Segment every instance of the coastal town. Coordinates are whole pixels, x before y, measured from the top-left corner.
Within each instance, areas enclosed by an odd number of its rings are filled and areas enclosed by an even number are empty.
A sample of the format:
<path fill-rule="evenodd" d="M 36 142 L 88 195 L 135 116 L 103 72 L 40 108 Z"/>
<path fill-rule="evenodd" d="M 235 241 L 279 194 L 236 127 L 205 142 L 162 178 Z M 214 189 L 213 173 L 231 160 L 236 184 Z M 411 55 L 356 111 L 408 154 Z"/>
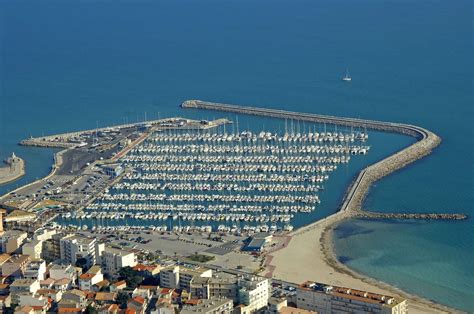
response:
<path fill-rule="evenodd" d="M 454 214 L 397 215 L 364 212 L 361 205 L 370 185 L 385 175 L 429 153 L 440 141 L 433 133 L 416 127 L 320 116 L 303 116 L 298 114 L 191 101 L 183 103 L 183 107 L 207 107 L 212 110 L 241 110 L 249 114 L 274 115 L 287 119 L 284 133 L 242 131 L 229 119 L 203 120 L 171 118 L 23 140 L 20 145 L 59 148 L 50 175 L 10 192 L 0 198 L 1 287 L 0 300 L 3 311 L 14 313 L 184 313 L 397 313 L 441 311 L 446 310 L 423 299 L 413 299 L 404 293 L 376 283 L 372 284 L 342 268 L 330 249 L 330 228 L 336 222 L 347 217 L 462 220 L 466 216 Z M 319 196 L 331 174 L 354 158 L 363 158 L 370 150 L 368 128 L 383 129 L 415 136 L 419 141 L 405 150 L 363 170 L 352 184 L 339 211 L 331 216 L 294 230 L 294 223 L 315 211 L 321 201 Z M 304 119 L 343 125 L 350 128 L 333 131 L 300 124 Z M 319 254 L 313 259 L 295 257 L 309 252 Z"/>
<path fill-rule="evenodd" d="M 281 0 L 277 1 L 61 0 L 0 1 L 0 314 L 160 314 L 194 313 L 221 314 L 314 314 L 474 314 L 474 178 L 472 36 L 472 1 Z"/>
<path fill-rule="evenodd" d="M 14 230 L 9 227 L 11 223 L 2 224 L 0 235 L 1 250 L 0 261 L 1 274 L 0 293 L 0 306 L 4 312 L 19 313 L 174 313 L 330 313 L 338 312 L 407 313 L 407 301 L 388 296 L 350 288 L 309 281 L 298 283 L 291 283 L 243 271 L 238 267 L 233 269 L 205 263 L 212 260 L 213 254 L 196 252 L 186 257 L 168 256 L 138 247 L 126 247 L 112 240 L 110 235 L 93 237 L 78 233 L 59 232 L 55 229 L 41 228 L 32 233 L 21 230 L 21 223 L 16 221 Z M 271 235 L 255 235 L 268 242 Z"/>

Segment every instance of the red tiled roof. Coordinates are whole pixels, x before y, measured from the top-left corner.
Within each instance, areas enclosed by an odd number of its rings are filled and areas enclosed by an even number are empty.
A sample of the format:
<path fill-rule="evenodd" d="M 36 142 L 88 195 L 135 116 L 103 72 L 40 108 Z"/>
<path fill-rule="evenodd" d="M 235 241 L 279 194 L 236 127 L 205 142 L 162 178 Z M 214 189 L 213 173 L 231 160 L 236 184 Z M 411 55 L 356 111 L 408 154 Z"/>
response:
<path fill-rule="evenodd" d="M 95 285 L 99 287 L 105 287 L 109 285 L 111 283 L 107 280 L 105 279 L 101 281 L 96 283 Z"/>
<path fill-rule="evenodd" d="M 95 293 L 90 291 L 87 291 L 86 296 L 87 299 L 93 299 L 95 297 Z"/>
<path fill-rule="evenodd" d="M 162 288 L 160 293 L 163 294 L 168 294 L 173 291 L 171 290 L 173 289 L 167 288 Z"/>
<path fill-rule="evenodd" d="M 133 300 L 141 304 L 144 304 L 145 303 L 145 299 L 144 298 L 140 296 L 137 296 L 133 298 Z"/>
<path fill-rule="evenodd" d="M 63 279 L 59 279 L 54 282 L 54 285 L 65 285 L 70 283 L 70 279 L 66 278 L 61 278 Z"/>
<path fill-rule="evenodd" d="M 40 281 L 40 285 L 49 285 L 54 284 L 55 280 L 52 278 L 47 278 L 46 280 L 42 280 Z"/>
<path fill-rule="evenodd" d="M 109 313 L 118 312 L 119 308 L 120 307 L 116 304 L 111 304 L 107 305 L 104 305 L 101 309 L 100 311 L 107 311 Z"/>
<path fill-rule="evenodd" d="M 128 308 L 126 309 L 125 310 L 124 314 L 136 314 L 136 311 L 133 309 Z"/>
<path fill-rule="evenodd" d="M 59 308 L 58 311 L 58 313 L 69 313 L 82 312 L 82 309 L 78 308 Z"/>
<path fill-rule="evenodd" d="M 158 287 L 159 286 L 151 285 L 141 285 L 140 284 L 139 289 L 149 289 L 147 290 L 157 289 Z"/>
<path fill-rule="evenodd" d="M 156 269 L 156 265 L 150 265 L 138 264 L 132 268 L 134 269 L 132 270 L 139 271 L 143 271 L 147 270 L 151 271 L 155 269 Z"/>
<path fill-rule="evenodd" d="M 202 302 L 201 301 L 200 299 L 190 299 L 185 302 L 185 303 L 189 305 L 196 305 Z"/>
<path fill-rule="evenodd" d="M 81 274 L 79 278 L 79 279 L 83 279 L 84 280 L 93 278 L 95 276 L 94 274 L 86 273 L 85 274 Z"/>
<path fill-rule="evenodd" d="M 117 287 L 122 285 L 126 285 L 126 281 L 124 280 L 120 281 L 119 281 L 112 284 L 113 285 Z"/>

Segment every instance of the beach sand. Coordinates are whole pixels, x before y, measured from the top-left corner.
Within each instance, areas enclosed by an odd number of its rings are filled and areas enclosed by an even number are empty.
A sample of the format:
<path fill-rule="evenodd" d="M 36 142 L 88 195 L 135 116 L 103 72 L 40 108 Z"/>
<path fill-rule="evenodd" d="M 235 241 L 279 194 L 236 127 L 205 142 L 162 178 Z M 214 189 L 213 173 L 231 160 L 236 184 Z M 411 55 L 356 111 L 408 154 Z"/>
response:
<path fill-rule="evenodd" d="M 408 299 L 408 305 L 409 313 L 451 313 L 456 311 L 443 306 L 404 292 L 389 285 L 354 272 L 335 259 L 332 243 L 332 228 L 345 217 L 344 213 L 339 213 L 305 227 L 294 232 L 287 246 L 267 256 L 269 260 L 268 268 L 274 278 L 297 283 L 302 283 L 308 280 L 339 286 L 348 287 L 393 296 L 398 299 Z"/>

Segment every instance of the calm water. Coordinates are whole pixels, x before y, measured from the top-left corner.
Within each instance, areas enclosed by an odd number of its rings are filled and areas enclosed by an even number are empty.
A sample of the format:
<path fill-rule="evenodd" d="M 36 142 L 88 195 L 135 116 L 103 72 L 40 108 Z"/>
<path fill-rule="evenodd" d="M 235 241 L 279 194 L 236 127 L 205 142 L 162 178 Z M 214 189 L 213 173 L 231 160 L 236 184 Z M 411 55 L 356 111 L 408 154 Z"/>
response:
<path fill-rule="evenodd" d="M 176 106 L 183 100 L 192 98 L 340 115 L 400 121 L 422 125 L 435 131 L 444 139 L 441 147 L 431 156 L 378 183 L 367 200 L 367 207 L 374 210 L 470 212 L 473 201 L 472 133 L 472 38 L 472 6 L 470 1 L 415 0 L 305 1 L 204 0 L 186 1 L 29 1 L 0 1 L 0 158 L 4 158 L 14 150 L 27 160 L 27 176 L 11 185 L 0 187 L 0 193 L 48 173 L 54 151 L 17 147 L 16 143 L 24 137 L 85 128 L 141 119 L 146 111 L 149 118 L 181 113 Z M 418 223 L 351 221 L 338 228 L 336 243 L 338 254 L 352 267 L 367 274 L 440 302 L 469 311 L 473 309 L 474 289 L 473 259 L 473 219 L 460 223 Z M 375 140 L 370 156 L 384 156 L 390 149 L 408 144 L 410 140 L 390 135 L 386 140 Z M 343 84 L 340 80 L 348 66 L 354 79 L 351 84 Z M 217 115 L 210 112 L 201 114 L 211 118 Z M 339 194 L 331 202 L 336 206 Z"/>

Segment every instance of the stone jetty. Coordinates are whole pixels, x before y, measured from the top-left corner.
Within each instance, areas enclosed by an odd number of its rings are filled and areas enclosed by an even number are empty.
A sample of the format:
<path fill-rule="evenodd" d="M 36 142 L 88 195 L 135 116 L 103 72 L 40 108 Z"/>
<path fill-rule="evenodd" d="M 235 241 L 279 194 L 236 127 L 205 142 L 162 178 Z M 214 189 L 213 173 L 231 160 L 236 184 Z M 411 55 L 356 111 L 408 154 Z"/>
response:
<path fill-rule="evenodd" d="M 25 165 L 24 161 L 13 153 L 12 156 L 5 160 L 4 163 L 7 165 L 4 167 L 0 167 L 0 184 L 5 184 L 9 182 L 13 181 L 21 177 L 25 174 Z"/>

